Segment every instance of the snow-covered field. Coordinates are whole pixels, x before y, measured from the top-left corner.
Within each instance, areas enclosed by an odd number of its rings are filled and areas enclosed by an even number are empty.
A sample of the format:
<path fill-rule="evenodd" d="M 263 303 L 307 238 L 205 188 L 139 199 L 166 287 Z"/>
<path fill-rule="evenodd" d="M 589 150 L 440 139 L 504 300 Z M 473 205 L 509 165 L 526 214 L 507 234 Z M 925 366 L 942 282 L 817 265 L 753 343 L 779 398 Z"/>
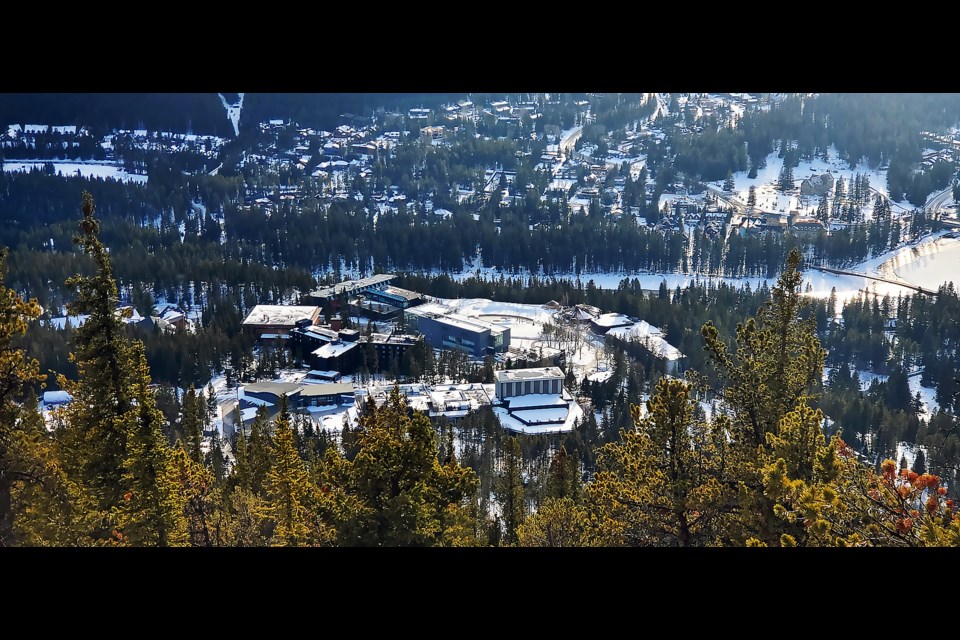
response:
<path fill-rule="evenodd" d="M 735 196 L 743 202 L 747 201 L 750 186 L 754 186 L 757 199 L 757 206 L 766 211 L 787 213 L 794 209 L 814 214 L 819 203 L 819 198 L 814 196 L 808 197 L 806 207 L 801 205 L 796 195 L 781 194 L 777 191 L 776 184 L 783 165 L 783 158 L 779 158 L 776 151 L 767 156 L 765 168 L 759 169 L 756 178 L 751 179 L 747 177 L 748 171 L 738 172 L 733 175 L 735 186 Z M 804 179 L 830 172 L 836 182 L 842 176 L 848 188 L 858 173 L 868 176 L 871 190 L 888 196 L 886 170 L 871 170 L 864 161 L 851 169 L 845 161 L 840 160 L 835 148 L 831 146 L 828 151 L 829 160 L 825 163 L 822 159 L 802 160 L 793 171 L 797 190 Z M 892 204 L 893 212 L 909 210 L 913 207 L 904 201 Z M 872 209 L 872 203 L 863 209 L 865 216 L 869 219 Z M 722 189 L 722 181 L 712 185 Z"/>
<path fill-rule="evenodd" d="M 134 182 L 143 184 L 147 182 L 148 176 L 127 173 L 117 164 L 85 162 L 63 162 L 55 161 L 53 164 L 55 173 L 64 177 L 76 176 L 78 175 L 87 178 L 98 178 L 113 179 L 128 182 Z M 46 161 L 5 161 L 2 169 L 7 172 L 29 172 L 36 168 L 42 170 Z"/>

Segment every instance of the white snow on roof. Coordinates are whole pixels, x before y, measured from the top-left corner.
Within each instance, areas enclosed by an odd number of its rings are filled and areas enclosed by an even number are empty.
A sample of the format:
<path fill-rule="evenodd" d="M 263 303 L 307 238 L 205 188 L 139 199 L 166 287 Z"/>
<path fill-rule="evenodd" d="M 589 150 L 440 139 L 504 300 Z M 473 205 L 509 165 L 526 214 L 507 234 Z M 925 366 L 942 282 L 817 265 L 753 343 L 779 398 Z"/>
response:
<path fill-rule="evenodd" d="M 69 402 L 73 399 L 72 395 L 65 391 L 59 390 L 61 391 L 47 391 L 43 393 L 43 402 L 45 405 L 60 404 L 64 404 Z"/>
<path fill-rule="evenodd" d="M 512 396 L 508 398 L 511 411 L 528 407 L 549 407 L 556 406 L 563 407 L 568 404 L 569 398 L 565 399 L 557 394 L 528 394 L 520 396 Z"/>
<path fill-rule="evenodd" d="M 629 327 L 619 327 L 610 330 L 607 334 L 623 340 L 640 342 L 656 356 L 669 361 L 675 360 L 685 357 L 679 350 L 664 339 L 662 330 L 643 321 L 641 321 Z"/>
<path fill-rule="evenodd" d="M 568 409 L 565 405 L 560 407 L 517 410 L 511 412 L 514 417 L 518 417 L 531 424 L 544 423 L 562 423 L 566 418 L 568 413 Z"/>
<path fill-rule="evenodd" d="M 587 376 L 587 379 L 593 382 L 603 382 L 609 379 L 613 376 L 613 370 L 607 370 L 605 371 L 599 371 L 592 373 Z"/>
<path fill-rule="evenodd" d="M 455 307 L 458 313 L 467 316 L 509 315 L 523 317 L 541 323 L 548 323 L 558 311 L 550 309 L 545 309 L 539 304 L 531 304 L 500 302 L 487 299 L 439 299 L 440 302 L 449 306 Z"/>
<path fill-rule="evenodd" d="M 328 343 L 313 351 L 312 354 L 318 357 L 323 358 L 337 357 L 345 353 L 360 344 L 356 342 L 342 342 L 338 343 Z"/>
<path fill-rule="evenodd" d="M 592 320 L 592 321 L 599 326 L 608 327 L 614 327 L 628 325 L 633 322 L 629 317 L 616 313 L 605 313 Z"/>
<path fill-rule="evenodd" d="M 244 325 L 267 324 L 293 325 L 299 320 L 306 318 L 312 318 L 319 310 L 318 306 L 256 305 L 243 322 Z"/>
<path fill-rule="evenodd" d="M 564 378 L 563 371 L 557 367 L 542 367 L 540 368 L 533 368 L 515 369 L 498 371 L 496 375 L 498 381 L 502 382 L 513 381 L 534 380 L 548 378 Z"/>
<path fill-rule="evenodd" d="M 308 377 L 331 378 L 339 376 L 339 372 L 332 370 L 310 370 L 307 374 Z M 304 380 L 305 383 L 309 380 Z"/>
<path fill-rule="evenodd" d="M 571 431 L 576 421 L 582 419 L 583 411 L 576 401 L 570 400 L 567 409 L 528 410 L 520 412 L 526 422 L 532 422 L 563 419 L 563 422 L 543 422 L 539 424 L 525 424 L 513 416 L 504 407 L 494 407 L 493 411 L 500 421 L 502 427 L 508 430 L 521 433 L 534 434 Z M 566 418 L 560 418 L 559 414 L 566 410 Z"/>
<path fill-rule="evenodd" d="M 241 388 L 241 398 L 245 401 L 258 407 L 262 406 L 267 407 L 271 407 L 275 404 L 265 400 L 263 400 L 253 396 L 248 396 L 243 394 Z"/>

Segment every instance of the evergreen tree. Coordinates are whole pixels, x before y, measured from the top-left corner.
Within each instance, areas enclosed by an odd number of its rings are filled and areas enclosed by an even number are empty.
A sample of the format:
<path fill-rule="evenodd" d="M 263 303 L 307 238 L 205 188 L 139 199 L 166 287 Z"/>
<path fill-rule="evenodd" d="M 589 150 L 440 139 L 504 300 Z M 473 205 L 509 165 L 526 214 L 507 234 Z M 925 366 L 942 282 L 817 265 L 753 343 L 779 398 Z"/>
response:
<path fill-rule="evenodd" d="M 751 185 L 749 189 L 747 201 L 747 207 L 755 207 L 757 202 L 755 186 Z"/>
<path fill-rule="evenodd" d="M 351 461 L 332 446 L 327 450 L 319 482 L 321 494 L 329 494 L 318 516 L 335 529 L 335 543 L 345 546 L 419 546 L 468 544 L 472 542 L 464 532 L 473 530 L 472 524 L 464 528 L 464 521 L 469 519 L 469 506 L 477 490 L 477 480 L 472 470 L 460 466 L 454 458 L 446 465 L 440 464 L 436 439 L 432 425 L 424 414 L 408 412 L 404 397 L 395 385 L 383 407 L 368 406 L 355 433 L 357 453 Z"/>
<path fill-rule="evenodd" d="M 568 455 L 566 448 L 562 445 L 552 459 L 547 478 L 546 489 L 546 498 L 569 498 L 576 499 L 580 490 L 580 474 L 578 461 Z"/>
<path fill-rule="evenodd" d="M 564 547 L 591 546 L 595 544 L 591 537 L 589 519 L 584 508 L 570 497 L 556 498 L 550 497 L 517 529 L 518 545 L 526 547 Z M 597 544 L 603 544 L 601 539 Z"/>
<path fill-rule="evenodd" d="M 40 309 L 35 299 L 25 301 L 5 286 L 7 252 L 0 249 L 0 484 L 0 547 L 28 544 L 55 544 L 65 542 L 62 521 L 55 517 L 71 506 L 66 480 L 56 461 L 51 441 L 36 408 L 32 385 L 43 381 L 37 360 L 26 356 L 23 349 L 14 347 L 14 340 L 26 333 L 29 322 L 40 316 Z M 21 405 L 16 401 L 28 393 L 28 401 Z M 55 510 L 49 506 L 62 507 Z"/>
<path fill-rule="evenodd" d="M 787 438 L 781 432 L 781 422 L 789 412 L 799 412 L 789 424 L 799 424 L 789 432 L 806 443 L 818 441 L 808 433 L 819 431 L 819 424 L 807 405 L 812 389 L 819 383 L 823 366 L 824 352 L 815 334 L 814 319 L 801 320 L 801 311 L 807 302 L 801 294 L 800 252 L 794 248 L 789 255 L 786 268 L 772 291 L 772 299 L 761 307 L 753 318 L 736 327 L 736 354 L 730 354 L 713 324 L 709 322 L 702 329 L 706 351 L 720 373 L 723 384 L 719 394 L 732 411 L 729 448 L 747 492 L 743 492 L 740 530 L 746 538 L 763 544 L 780 545 L 784 522 L 775 512 L 776 501 L 764 488 L 764 478 L 771 472 L 768 465 L 774 464 L 778 472 L 785 467 L 791 473 L 802 473 L 801 481 L 808 480 L 814 463 L 811 459 L 790 458 L 789 462 L 768 460 L 776 438 Z M 803 444 L 794 456 L 808 456 L 811 445 Z M 787 449 L 794 445 L 787 443 L 782 446 Z"/>
<path fill-rule="evenodd" d="M 508 545 L 518 543 L 518 538 L 517 530 L 526 518 L 527 512 L 525 497 L 525 489 L 522 474 L 523 459 L 519 440 L 514 436 L 510 436 L 504 442 L 504 458 L 502 462 L 502 469 L 497 482 L 496 494 L 503 516 L 504 533 L 503 542 Z"/>
<path fill-rule="evenodd" d="M 226 460 L 223 450 L 223 443 L 221 438 L 219 429 L 214 429 L 212 435 L 210 449 L 205 458 L 205 463 L 211 470 L 216 483 L 219 484 L 223 482 L 226 476 Z"/>
<path fill-rule="evenodd" d="M 919 449 L 915 457 L 912 470 L 916 473 L 922 475 L 927 473 L 926 462 L 926 456 L 923 450 Z"/>
<path fill-rule="evenodd" d="M 194 462 L 202 462 L 203 458 L 201 450 L 203 415 L 206 411 L 205 403 L 201 404 L 198 399 L 194 388 L 192 384 L 184 395 L 184 399 L 181 410 L 180 430 L 183 435 L 183 448 Z"/>
<path fill-rule="evenodd" d="M 785 163 L 780 172 L 778 179 L 778 187 L 781 192 L 785 193 L 795 188 L 793 168 Z"/>
<path fill-rule="evenodd" d="M 647 415 L 641 418 L 640 407 L 634 406 L 631 411 L 636 428 L 623 432 L 621 441 L 607 444 L 599 453 L 598 472 L 589 487 L 587 503 L 591 521 L 602 523 L 602 538 L 608 545 L 703 546 L 716 543 L 721 513 L 735 495 L 726 487 L 723 472 L 725 462 L 727 420 L 721 416 L 712 428 L 703 420 L 694 418 L 696 403 L 691 397 L 689 385 L 679 380 L 661 378 L 649 402 Z"/>
<path fill-rule="evenodd" d="M 78 290 L 77 300 L 67 305 L 70 314 L 89 314 L 88 320 L 73 332 L 74 346 L 73 359 L 77 364 L 79 382 L 72 382 L 61 376 L 57 380 L 76 399 L 65 408 L 65 425 L 61 436 L 64 452 L 64 462 L 69 475 L 92 493 L 104 519 L 94 536 L 103 539 L 112 535 L 111 512 L 122 504 L 126 486 L 122 477 L 127 456 L 127 426 L 123 420 L 130 416 L 132 407 L 131 350 L 124 334 L 122 322 L 116 311 L 118 295 L 107 250 L 98 238 L 100 223 L 93 217 L 94 207 L 92 196 L 84 191 L 82 208 L 81 235 L 73 239 L 96 264 L 95 274 L 88 276 L 78 275 L 67 279 L 67 286 Z"/>
<path fill-rule="evenodd" d="M 220 490 L 216 488 L 213 474 L 207 467 L 192 460 L 182 448 L 172 450 L 171 465 L 184 505 L 184 516 L 190 545 L 196 547 L 212 547 L 220 541 L 217 531 L 222 497 Z"/>
<path fill-rule="evenodd" d="M 249 466 L 249 487 L 257 496 L 262 496 L 265 481 L 271 465 L 270 452 L 270 426 L 265 407 L 260 407 L 257 411 L 255 418 L 250 427 L 250 434 L 246 441 L 246 461 Z"/>
<path fill-rule="evenodd" d="M 185 503 L 172 462 L 171 451 L 161 430 L 162 415 L 156 407 L 155 397 L 149 387 L 150 377 L 141 342 L 132 344 L 133 360 L 137 365 L 133 378 L 133 397 L 135 404 L 122 419 L 127 426 L 127 454 L 124 462 L 122 479 L 126 490 L 122 498 L 118 535 L 127 543 L 138 546 L 180 546 L 188 542 L 184 513 Z"/>
<path fill-rule="evenodd" d="M 271 448 L 272 466 L 267 474 L 265 488 L 268 499 L 267 511 L 275 527 L 273 536 L 274 546 L 297 546 L 307 543 L 309 534 L 308 521 L 305 503 L 311 490 L 308 474 L 296 449 L 285 398 L 281 402 L 280 412 L 275 421 Z"/>
<path fill-rule="evenodd" d="M 726 192 L 733 192 L 735 188 L 735 183 L 733 177 L 732 171 L 728 170 L 726 177 L 723 184 L 723 190 Z"/>

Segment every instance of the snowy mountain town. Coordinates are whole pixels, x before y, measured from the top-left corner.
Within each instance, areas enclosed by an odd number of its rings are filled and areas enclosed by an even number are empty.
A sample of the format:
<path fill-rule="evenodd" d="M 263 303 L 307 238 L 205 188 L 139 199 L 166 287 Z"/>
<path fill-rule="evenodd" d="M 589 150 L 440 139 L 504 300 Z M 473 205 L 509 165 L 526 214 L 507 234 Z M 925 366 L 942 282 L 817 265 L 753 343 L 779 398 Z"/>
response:
<path fill-rule="evenodd" d="M 23 358 L 7 402 L 18 424 L 36 424 L 35 447 L 64 447 L 63 478 L 98 492 L 92 512 L 117 514 L 93 538 L 117 544 L 173 544 L 156 531 L 178 530 L 177 546 L 345 545 L 616 546 L 909 546 L 960 541 L 953 508 L 960 468 L 960 304 L 953 280 L 960 271 L 960 100 L 948 94 L 799 94 L 759 93 L 229 94 L 127 98 L 121 111 L 105 93 L 95 119 L 66 99 L 55 121 L 28 117 L 44 96 L 23 94 L 0 108 L 0 209 L 5 215 L 3 281 L 18 324 L 1 334 Z M 148 480 L 177 470 L 183 503 L 168 529 L 146 526 Z M 46 540 L 39 524 L 24 517 L 0 530 L 0 540 Z M 366 490 L 393 472 L 391 507 Z M 419 516 L 384 523 L 384 512 L 417 501 Z M 58 545 L 85 538 L 79 522 L 56 533 Z M 213 511 L 228 514 L 229 533 L 210 533 Z M 25 479 L 17 500 L 41 500 Z M 429 486 L 412 498 L 397 486 Z M 390 450 L 409 461 L 391 466 Z M 116 449 L 90 449 L 98 438 Z M 911 126 L 892 126 L 906 112 Z"/>

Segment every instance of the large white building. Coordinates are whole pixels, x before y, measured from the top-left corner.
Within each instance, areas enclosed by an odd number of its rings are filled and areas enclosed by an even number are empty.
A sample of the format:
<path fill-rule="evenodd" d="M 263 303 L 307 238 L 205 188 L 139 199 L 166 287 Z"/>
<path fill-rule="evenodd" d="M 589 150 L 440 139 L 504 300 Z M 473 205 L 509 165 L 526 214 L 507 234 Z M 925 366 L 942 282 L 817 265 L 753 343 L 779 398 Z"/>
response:
<path fill-rule="evenodd" d="M 557 367 L 546 367 L 542 368 L 534 368 L 505 370 L 497 372 L 496 381 L 496 398 L 502 401 L 511 397 L 533 394 L 551 394 L 560 395 L 563 390 L 564 373 Z"/>
<path fill-rule="evenodd" d="M 532 434 L 571 431 L 584 414 L 576 401 L 563 387 L 564 373 L 557 367 L 544 367 L 498 371 L 497 376 L 495 394 L 500 406 L 494 406 L 494 412 L 505 429 L 516 432 Z"/>

